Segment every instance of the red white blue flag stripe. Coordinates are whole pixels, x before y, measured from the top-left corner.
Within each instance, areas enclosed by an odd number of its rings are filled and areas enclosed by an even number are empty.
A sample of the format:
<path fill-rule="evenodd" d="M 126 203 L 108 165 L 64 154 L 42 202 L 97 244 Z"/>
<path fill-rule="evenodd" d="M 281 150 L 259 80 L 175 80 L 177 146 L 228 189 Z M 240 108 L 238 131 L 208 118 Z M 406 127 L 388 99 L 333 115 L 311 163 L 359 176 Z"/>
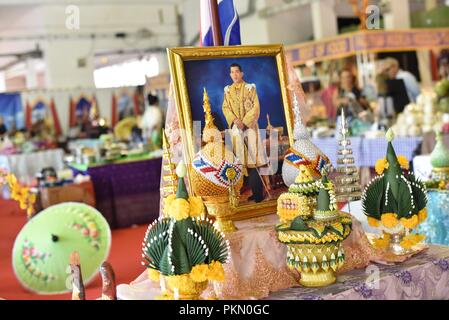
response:
<path fill-rule="evenodd" d="M 234 4 L 233 0 L 218 0 L 218 12 L 223 42 L 223 45 L 227 46 L 232 45 L 241 45 L 239 17 Z M 200 15 L 201 20 L 200 41 L 201 46 L 213 46 L 211 14 L 211 11 L 208 0 L 201 0 L 200 7 L 201 12 Z"/>

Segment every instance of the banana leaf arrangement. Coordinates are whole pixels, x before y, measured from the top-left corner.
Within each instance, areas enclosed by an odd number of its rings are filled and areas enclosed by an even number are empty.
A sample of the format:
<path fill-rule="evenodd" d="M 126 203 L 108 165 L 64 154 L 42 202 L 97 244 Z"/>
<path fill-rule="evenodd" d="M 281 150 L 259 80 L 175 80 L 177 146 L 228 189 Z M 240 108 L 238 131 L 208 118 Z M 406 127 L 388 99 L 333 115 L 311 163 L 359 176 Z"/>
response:
<path fill-rule="evenodd" d="M 143 264 L 147 267 L 150 279 L 160 281 L 161 277 L 169 279 L 174 288 L 181 290 L 190 283 L 203 283 L 209 281 L 224 281 L 224 273 L 223 264 L 227 262 L 229 255 L 229 242 L 224 239 L 224 234 L 214 227 L 212 221 L 205 217 L 205 208 L 201 198 L 188 196 L 183 178 L 186 172 L 185 167 L 181 162 L 175 170 L 179 178 L 177 193 L 164 198 L 164 217 L 159 218 L 150 225 L 146 233 L 143 243 Z"/>

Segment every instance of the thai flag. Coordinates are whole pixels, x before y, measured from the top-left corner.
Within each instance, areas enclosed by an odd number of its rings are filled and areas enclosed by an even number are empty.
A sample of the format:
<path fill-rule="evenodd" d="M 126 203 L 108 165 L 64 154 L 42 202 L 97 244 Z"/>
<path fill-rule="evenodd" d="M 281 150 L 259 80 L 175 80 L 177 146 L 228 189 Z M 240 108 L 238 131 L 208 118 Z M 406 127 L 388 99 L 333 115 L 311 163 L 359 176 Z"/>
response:
<path fill-rule="evenodd" d="M 233 0 L 218 0 L 218 12 L 223 42 L 224 46 L 233 45 L 241 45 L 240 30 L 239 17 L 234 5 Z M 200 6 L 201 14 L 201 19 L 200 42 L 201 46 L 213 46 L 213 42 L 211 24 L 211 12 L 208 0 L 201 0 Z"/>

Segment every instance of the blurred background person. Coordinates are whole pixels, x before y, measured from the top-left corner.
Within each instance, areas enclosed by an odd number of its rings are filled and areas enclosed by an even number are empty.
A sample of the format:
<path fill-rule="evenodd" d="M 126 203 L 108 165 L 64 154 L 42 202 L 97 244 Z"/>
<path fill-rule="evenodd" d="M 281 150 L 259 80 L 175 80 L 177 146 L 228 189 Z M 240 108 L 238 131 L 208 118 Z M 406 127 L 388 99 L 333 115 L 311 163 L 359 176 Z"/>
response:
<path fill-rule="evenodd" d="M 356 85 L 356 78 L 349 69 L 342 69 L 339 74 L 339 85 L 333 96 L 333 103 L 336 107 L 337 123 L 337 131 L 341 124 L 340 119 L 342 111 L 344 111 L 350 131 L 353 127 L 352 122 L 359 123 L 370 123 L 374 120 L 370 109 L 369 104 Z"/>
<path fill-rule="evenodd" d="M 159 100 L 157 96 L 150 93 L 147 96 L 148 105 L 146 108 L 141 120 L 142 136 L 145 141 L 150 141 L 154 144 L 159 145 L 161 144 L 161 135 L 164 121 L 164 117 L 163 112 L 159 104 Z"/>
<path fill-rule="evenodd" d="M 419 84 L 415 76 L 411 72 L 403 70 L 400 68 L 398 60 L 394 58 L 389 57 L 384 60 L 384 71 L 388 76 L 389 79 L 403 79 L 404 83 L 408 96 L 411 102 L 416 102 L 416 98 L 417 98 L 421 91 Z"/>

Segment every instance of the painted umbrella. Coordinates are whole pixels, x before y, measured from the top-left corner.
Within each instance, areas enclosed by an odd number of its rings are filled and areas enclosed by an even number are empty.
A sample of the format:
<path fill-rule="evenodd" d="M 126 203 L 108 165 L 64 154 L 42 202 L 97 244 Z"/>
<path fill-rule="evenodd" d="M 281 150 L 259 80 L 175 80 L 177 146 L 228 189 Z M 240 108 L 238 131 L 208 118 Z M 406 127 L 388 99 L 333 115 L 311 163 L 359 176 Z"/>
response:
<path fill-rule="evenodd" d="M 52 294 L 63 293 L 71 291 L 71 279 L 69 263 L 70 254 L 75 250 L 79 253 L 83 278 L 87 284 L 95 277 L 102 262 L 108 258 L 111 242 L 111 233 L 108 223 L 101 214 L 93 207 L 80 203 L 63 203 L 49 207 L 31 219 L 20 232 L 15 241 L 13 251 L 13 267 L 17 278 L 26 289 L 41 294 Z"/>

